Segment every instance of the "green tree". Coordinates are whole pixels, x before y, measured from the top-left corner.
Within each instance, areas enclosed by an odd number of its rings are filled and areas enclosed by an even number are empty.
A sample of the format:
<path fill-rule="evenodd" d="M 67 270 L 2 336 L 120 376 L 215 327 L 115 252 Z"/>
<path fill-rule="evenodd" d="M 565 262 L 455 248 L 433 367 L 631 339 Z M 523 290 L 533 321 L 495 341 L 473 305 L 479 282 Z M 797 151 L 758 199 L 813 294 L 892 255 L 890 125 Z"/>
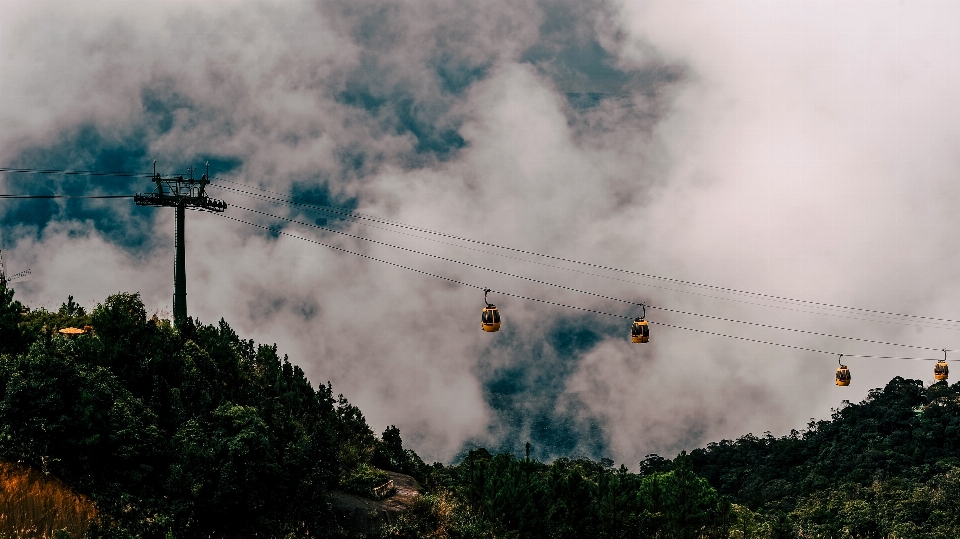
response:
<path fill-rule="evenodd" d="M 643 512 L 642 519 L 647 534 L 673 537 L 680 539 L 699 537 L 709 532 L 714 528 L 722 528 L 730 510 L 729 504 L 725 504 L 706 480 L 696 475 L 692 470 L 688 456 L 683 451 L 674 462 L 674 469 L 666 473 L 659 472 L 650 474 L 643 478 L 637 496 Z"/>
<path fill-rule="evenodd" d="M 761 537 L 762 522 L 758 515 L 745 506 L 733 504 L 731 507 L 732 519 L 729 532 L 730 539 L 752 539 Z"/>
<path fill-rule="evenodd" d="M 68 296 L 68 301 L 62 304 L 58 312 L 61 316 L 78 318 L 86 315 L 85 309 L 77 303 L 73 302 L 73 295 Z"/>
<path fill-rule="evenodd" d="M 0 286 L 0 338 L 0 354 L 11 354 L 24 352 L 28 343 L 20 327 L 23 307 L 21 303 L 14 300 L 14 290 L 3 283 Z"/>
<path fill-rule="evenodd" d="M 408 474 L 423 480 L 429 469 L 416 453 L 403 447 L 399 429 L 392 425 L 385 429 L 380 440 L 376 444 L 370 459 L 370 463 L 382 469 Z"/>

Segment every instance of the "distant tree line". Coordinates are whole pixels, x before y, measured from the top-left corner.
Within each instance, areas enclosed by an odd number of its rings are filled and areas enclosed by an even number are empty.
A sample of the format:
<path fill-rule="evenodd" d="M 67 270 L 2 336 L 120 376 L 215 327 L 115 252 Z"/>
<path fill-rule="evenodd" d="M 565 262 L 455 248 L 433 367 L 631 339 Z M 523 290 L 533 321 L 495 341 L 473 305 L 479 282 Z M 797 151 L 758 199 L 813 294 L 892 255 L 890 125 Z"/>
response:
<path fill-rule="evenodd" d="M 431 492 L 420 507 L 391 530 L 392 537 L 469 537 L 732 538 L 914 539 L 925 538 L 960 538 L 960 384 L 936 383 L 925 388 L 921 381 L 895 378 L 884 388 L 871 391 L 861 404 L 847 404 L 834 412 L 830 420 L 811 422 L 803 432 L 794 431 L 783 437 L 746 435 L 735 441 L 725 440 L 669 459 L 653 454 L 640 463 L 637 473 L 630 473 L 624 465 L 614 469 L 610 460 L 562 459 L 546 464 L 475 449 L 457 466 L 435 466 L 424 474 Z"/>
<path fill-rule="evenodd" d="M 783 437 L 746 435 L 734 441 L 727 440 L 690 452 L 691 467 L 731 501 L 764 512 L 786 513 L 798 533 L 805 537 L 920 538 L 960 538 L 960 384 L 935 383 L 924 388 L 923 382 L 896 377 L 881 389 L 871 390 L 863 403 L 846 405 L 834 411 L 830 420 L 811 421 L 803 432 L 794 431 Z"/>

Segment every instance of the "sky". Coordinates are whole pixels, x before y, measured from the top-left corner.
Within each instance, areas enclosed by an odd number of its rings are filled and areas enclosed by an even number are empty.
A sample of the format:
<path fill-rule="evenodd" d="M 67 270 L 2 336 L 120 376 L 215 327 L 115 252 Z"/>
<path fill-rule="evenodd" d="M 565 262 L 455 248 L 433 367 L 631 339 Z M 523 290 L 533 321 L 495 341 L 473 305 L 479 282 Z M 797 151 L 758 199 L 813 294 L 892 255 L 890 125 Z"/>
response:
<path fill-rule="evenodd" d="M 327 383 L 361 408 L 375 433 L 396 424 L 406 444 L 428 461 L 453 462 L 474 446 L 520 453 L 528 440 L 536 458 L 607 457 L 633 468 L 651 452 L 667 456 L 747 433 L 785 435 L 899 376 L 932 382 L 932 361 L 846 357 L 854 382 L 844 389 L 832 384 L 839 354 L 934 358 L 960 346 L 960 251 L 954 248 L 960 217 L 960 3 L 912 1 L 630 1 L 600 0 L 430 1 L 1 1 L 0 6 L 0 167 L 149 172 L 178 175 L 210 162 L 210 195 L 231 204 L 224 216 L 192 211 L 185 218 L 189 314 L 207 324 L 223 318 L 242 336 L 277 346 L 317 384 Z M 0 246 L 11 273 L 31 267 L 33 280 L 15 284 L 17 300 L 53 311 L 71 295 L 89 309 L 114 292 L 140 292 L 150 314 L 168 317 L 172 307 L 174 211 L 136 206 L 129 199 L 16 200 L 0 200 Z M 144 178 L 41 175 L 0 173 L 0 194 L 130 194 L 152 190 Z M 446 234 L 441 236 L 250 197 L 259 190 Z M 503 330 L 493 334 L 479 330 L 484 286 L 503 314 Z M 652 322 L 650 343 L 629 343 L 629 320 L 643 313 Z M 284 231 L 273 234 L 223 216 Z M 326 230 L 310 227 L 326 217 Z"/>

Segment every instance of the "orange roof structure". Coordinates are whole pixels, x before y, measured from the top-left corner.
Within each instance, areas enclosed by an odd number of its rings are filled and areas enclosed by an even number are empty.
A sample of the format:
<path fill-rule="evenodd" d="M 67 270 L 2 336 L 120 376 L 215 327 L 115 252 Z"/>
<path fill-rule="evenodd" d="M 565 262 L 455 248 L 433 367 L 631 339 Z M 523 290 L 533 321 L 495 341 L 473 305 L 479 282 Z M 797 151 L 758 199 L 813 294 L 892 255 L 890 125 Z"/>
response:
<path fill-rule="evenodd" d="M 87 332 L 83 329 L 72 327 L 67 328 L 63 328 L 59 330 L 59 333 L 70 336 L 73 336 L 85 333 Z"/>

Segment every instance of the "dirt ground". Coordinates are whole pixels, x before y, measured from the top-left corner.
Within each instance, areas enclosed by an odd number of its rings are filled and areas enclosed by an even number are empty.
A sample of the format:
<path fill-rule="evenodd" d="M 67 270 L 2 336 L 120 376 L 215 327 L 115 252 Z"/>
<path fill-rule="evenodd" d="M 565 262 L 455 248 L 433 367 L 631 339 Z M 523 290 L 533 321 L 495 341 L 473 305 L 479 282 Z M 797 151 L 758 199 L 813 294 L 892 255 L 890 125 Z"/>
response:
<path fill-rule="evenodd" d="M 422 486 L 411 476 L 393 472 L 387 472 L 397 490 L 392 495 L 379 501 L 336 490 L 330 491 L 327 495 L 327 499 L 337 515 L 338 523 L 345 531 L 362 535 L 376 532 L 385 525 L 392 523 L 398 514 L 408 510 L 420 493 Z"/>

